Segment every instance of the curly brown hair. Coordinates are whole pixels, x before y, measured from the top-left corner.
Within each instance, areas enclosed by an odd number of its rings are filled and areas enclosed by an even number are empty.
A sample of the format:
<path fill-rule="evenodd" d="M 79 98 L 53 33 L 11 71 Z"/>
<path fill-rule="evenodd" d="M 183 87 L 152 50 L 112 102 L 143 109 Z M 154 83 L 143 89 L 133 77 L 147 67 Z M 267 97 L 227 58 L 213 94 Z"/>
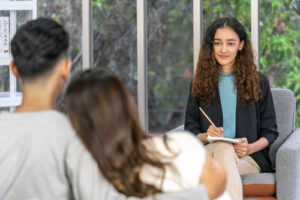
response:
<path fill-rule="evenodd" d="M 192 84 L 192 95 L 197 98 L 201 106 L 205 107 L 209 106 L 214 98 L 215 98 L 218 91 L 218 86 L 220 67 L 213 55 L 214 36 L 218 28 L 229 27 L 237 33 L 241 41 L 244 41 L 244 46 L 242 50 L 238 52 L 235 61 L 233 74 L 235 78 L 235 87 L 237 90 L 238 104 L 254 103 L 260 99 L 262 95 L 260 84 L 260 78 L 257 72 L 257 67 L 254 61 L 254 56 L 252 47 L 245 30 L 242 24 L 236 18 L 221 18 L 212 23 L 208 28 L 202 43 L 199 55 L 196 72 Z"/>

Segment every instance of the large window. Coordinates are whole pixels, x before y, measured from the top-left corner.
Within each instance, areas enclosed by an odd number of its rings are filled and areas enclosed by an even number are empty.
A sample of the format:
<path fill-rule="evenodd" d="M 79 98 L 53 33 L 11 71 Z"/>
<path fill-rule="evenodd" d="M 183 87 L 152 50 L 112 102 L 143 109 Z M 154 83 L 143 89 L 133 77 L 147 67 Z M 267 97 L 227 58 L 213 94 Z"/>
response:
<path fill-rule="evenodd" d="M 300 118 L 300 106 L 299 102 L 300 98 L 300 24 L 300 5 L 299 1 L 271 0 L 260 1 L 260 8 L 260 70 L 268 77 L 269 81 L 273 87 L 288 88 L 292 90 L 295 94 L 297 102 L 297 113 L 296 118 Z M 296 126 L 300 128 L 300 121 L 296 119 Z"/>
<path fill-rule="evenodd" d="M 150 132 L 165 132 L 179 125 L 183 124 L 186 104 L 188 95 L 190 82 L 193 75 L 193 5 L 192 1 L 186 0 L 161 0 L 159 1 L 148 1 L 147 21 L 148 37 L 147 45 L 148 51 L 148 69 L 147 73 L 148 83 L 148 123 Z"/>
<path fill-rule="evenodd" d="M 136 0 L 121 0 L 117 1 L 107 0 L 92 0 L 93 12 L 93 55 L 94 67 L 101 68 L 112 71 L 120 77 L 130 90 L 135 98 L 137 95 L 137 67 L 136 20 Z"/>

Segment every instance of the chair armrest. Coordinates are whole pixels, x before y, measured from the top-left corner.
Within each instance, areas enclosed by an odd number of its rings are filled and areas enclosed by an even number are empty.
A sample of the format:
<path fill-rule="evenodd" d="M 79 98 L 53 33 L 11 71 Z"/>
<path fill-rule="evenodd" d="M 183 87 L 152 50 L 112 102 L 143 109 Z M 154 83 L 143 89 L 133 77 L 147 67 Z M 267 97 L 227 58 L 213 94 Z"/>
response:
<path fill-rule="evenodd" d="M 300 199 L 300 174 L 299 170 L 300 166 L 300 129 L 295 130 L 281 146 L 278 151 L 276 157 L 276 190 L 278 200 L 284 199 L 295 200 Z"/>

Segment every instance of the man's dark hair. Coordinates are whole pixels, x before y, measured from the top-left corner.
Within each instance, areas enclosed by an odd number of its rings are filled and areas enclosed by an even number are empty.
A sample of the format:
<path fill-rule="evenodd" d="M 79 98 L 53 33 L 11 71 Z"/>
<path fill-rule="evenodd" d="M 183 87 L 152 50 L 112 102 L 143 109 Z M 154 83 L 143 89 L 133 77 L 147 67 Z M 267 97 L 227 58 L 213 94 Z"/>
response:
<path fill-rule="evenodd" d="M 61 25 L 54 21 L 50 19 L 44 18 L 38 18 L 38 19 L 30 21 L 22 26 L 18 30 L 11 43 L 11 48 L 13 59 L 18 71 L 21 78 L 26 79 L 32 80 L 53 70 L 53 69 L 62 56 L 66 56 L 69 44 L 69 35 Z"/>

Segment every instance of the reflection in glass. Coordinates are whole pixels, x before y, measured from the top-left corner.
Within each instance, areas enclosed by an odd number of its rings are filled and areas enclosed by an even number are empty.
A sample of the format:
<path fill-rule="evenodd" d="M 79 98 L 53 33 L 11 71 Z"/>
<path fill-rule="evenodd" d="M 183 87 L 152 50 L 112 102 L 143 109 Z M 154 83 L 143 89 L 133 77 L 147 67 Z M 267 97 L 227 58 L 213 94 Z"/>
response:
<path fill-rule="evenodd" d="M 193 9 L 192 5 L 192 1 L 184 0 L 161 0 L 159 1 L 148 1 L 147 25 L 148 31 L 148 69 L 147 73 L 148 77 L 148 123 L 150 132 L 161 133 L 172 129 L 184 123 L 184 116 L 187 99 L 189 91 L 189 87 L 193 72 L 193 34 L 192 13 Z"/>
<path fill-rule="evenodd" d="M 135 98 L 137 95 L 137 72 L 136 27 L 136 0 L 117 1 L 105 0 L 92 0 L 93 10 L 93 43 L 94 67 L 106 69 L 112 71 L 120 77 L 130 90 Z"/>

